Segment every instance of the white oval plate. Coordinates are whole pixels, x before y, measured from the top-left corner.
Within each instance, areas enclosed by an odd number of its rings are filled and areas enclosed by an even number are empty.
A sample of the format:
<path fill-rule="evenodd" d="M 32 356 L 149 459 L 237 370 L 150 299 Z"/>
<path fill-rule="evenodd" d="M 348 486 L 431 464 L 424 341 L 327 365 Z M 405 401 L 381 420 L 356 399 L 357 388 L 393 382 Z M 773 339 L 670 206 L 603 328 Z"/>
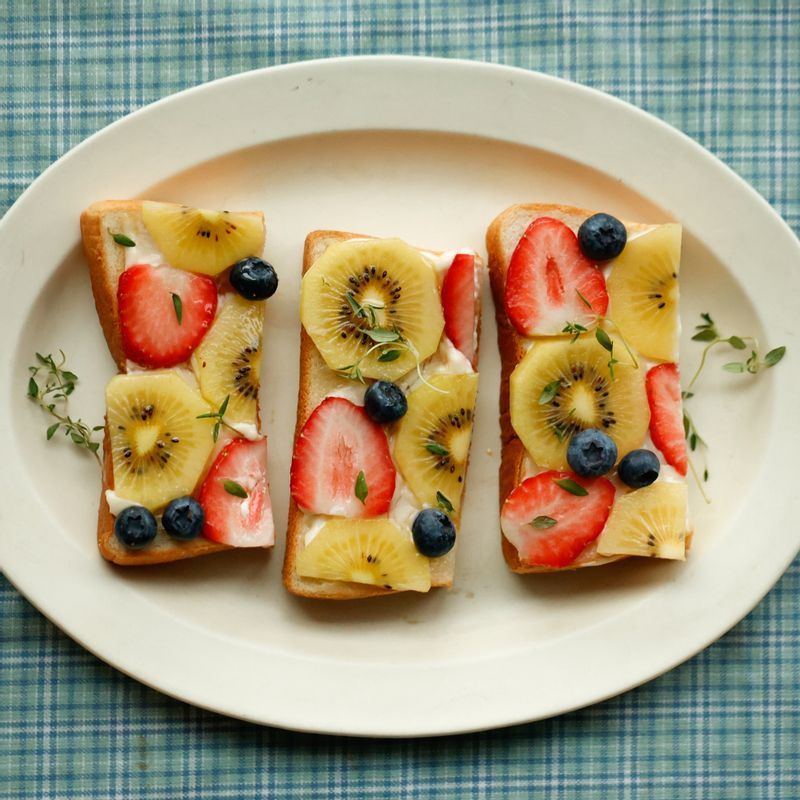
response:
<path fill-rule="evenodd" d="M 800 246 L 787 227 L 757 194 L 697 144 L 643 112 L 600 93 L 540 74 L 486 64 L 392 57 L 302 63 L 239 75 L 168 98 L 117 122 L 68 153 L 25 192 L 0 225 L 0 263 L 3 269 L 0 427 L 4 449 L 1 557 L 7 576 L 45 614 L 89 650 L 138 680 L 185 701 L 240 718 L 307 731 L 389 736 L 455 733 L 546 717 L 601 700 L 663 673 L 709 644 L 744 616 L 778 579 L 800 546 L 793 505 L 797 479 L 790 450 L 799 441 L 798 376 L 792 359 L 800 288 Z M 36 351 L 65 350 L 81 381 L 72 401 L 73 412 L 95 422 L 102 416 L 102 388 L 114 371 L 97 323 L 79 241 L 78 215 L 93 200 L 134 195 L 231 209 L 264 208 L 268 219 L 267 256 L 279 266 L 281 285 L 267 312 L 263 402 L 278 531 L 285 523 L 299 343 L 297 306 L 303 237 L 316 227 L 392 235 L 438 250 L 466 244 L 482 249 L 484 227 L 504 207 L 520 200 L 571 203 L 649 222 L 674 218 L 686 226 L 683 265 L 684 373 L 697 362 L 700 346 L 687 340 L 699 312 L 711 311 L 725 330 L 790 346 L 785 364 L 754 379 L 722 373 L 716 358 L 690 407 L 710 444 L 712 506 L 692 497 L 697 533 L 686 565 L 633 561 L 571 574 L 519 577 L 507 572 L 500 555 L 497 510 L 499 364 L 490 302 L 485 297 L 480 398 L 455 590 L 347 604 L 300 601 L 285 593 L 280 582 L 282 544 L 273 553 L 235 552 L 157 568 L 120 570 L 105 563 L 95 549 L 95 523 L 99 478 L 95 463 L 60 438 L 46 445 L 44 415 L 25 398 L 26 369 Z"/>

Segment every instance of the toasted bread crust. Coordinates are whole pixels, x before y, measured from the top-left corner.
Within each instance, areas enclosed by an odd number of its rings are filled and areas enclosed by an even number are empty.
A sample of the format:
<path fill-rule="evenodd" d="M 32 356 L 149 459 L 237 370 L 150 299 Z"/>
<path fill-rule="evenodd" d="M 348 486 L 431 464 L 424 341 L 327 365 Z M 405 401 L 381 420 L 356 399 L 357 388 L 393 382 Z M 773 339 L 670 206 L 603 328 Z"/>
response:
<path fill-rule="evenodd" d="M 126 359 L 123 348 L 117 308 L 117 284 L 119 276 L 125 267 L 125 249 L 114 242 L 109 231 L 116 232 L 122 227 L 116 224 L 121 220 L 128 222 L 141 218 L 142 201 L 114 200 L 95 203 L 81 214 L 80 225 L 84 252 L 89 269 L 92 288 L 98 317 L 111 354 L 120 372 L 125 372 Z"/>
<path fill-rule="evenodd" d="M 302 525 L 305 514 L 290 497 L 287 527 L 286 548 L 283 569 L 283 582 L 289 592 L 301 597 L 321 599 L 346 600 L 397 594 L 397 590 L 389 590 L 374 586 L 336 581 L 326 581 L 301 577 L 296 573 L 296 559 L 304 545 Z M 337 384 L 336 376 L 326 365 L 309 336 L 301 324 L 300 367 L 295 443 L 305 423 L 324 395 Z M 302 273 L 306 272 L 325 250 L 332 244 L 354 238 L 369 238 L 362 234 L 327 230 L 319 230 L 309 233 L 305 240 Z M 453 578 L 456 546 L 449 554 L 431 562 L 431 587 L 451 587 Z M 478 322 L 478 335 L 480 332 L 480 316 Z"/>
<path fill-rule="evenodd" d="M 506 273 L 511 256 L 520 237 L 531 221 L 540 216 L 556 217 L 575 230 L 594 211 L 557 204 L 518 204 L 508 208 L 495 218 L 487 230 L 486 237 L 489 273 L 497 326 L 498 345 L 501 361 L 501 377 L 499 401 L 501 436 L 501 462 L 499 470 L 499 500 L 501 510 L 507 496 L 523 481 L 526 450 L 511 425 L 510 412 L 510 375 L 525 353 L 526 338 L 519 334 L 507 318 L 504 302 Z M 625 556 L 604 557 L 596 554 L 595 543 L 591 543 L 572 564 L 564 568 L 555 568 L 525 565 L 520 562 L 516 548 L 500 532 L 503 555 L 510 569 L 519 574 L 561 571 L 606 564 L 619 560 Z M 628 231 L 644 226 L 625 222 Z"/>
<path fill-rule="evenodd" d="M 142 218 L 142 201 L 113 200 L 95 203 L 82 213 L 80 222 L 84 252 L 89 269 L 96 310 L 107 344 L 120 372 L 127 373 L 127 361 L 122 344 L 117 304 L 117 283 L 120 275 L 125 268 L 125 248 L 115 243 L 111 234 L 121 230 L 132 231 L 145 230 Z M 230 549 L 230 546 L 201 538 L 185 542 L 172 539 L 160 530 L 157 537 L 146 549 L 138 551 L 125 548 L 114 535 L 115 517 L 111 514 L 105 495 L 106 490 L 115 488 L 110 450 L 110 436 L 106 420 L 103 451 L 103 477 L 98 512 L 97 540 L 100 552 L 105 559 L 119 565 L 130 566 L 144 566 L 184 559 Z"/>

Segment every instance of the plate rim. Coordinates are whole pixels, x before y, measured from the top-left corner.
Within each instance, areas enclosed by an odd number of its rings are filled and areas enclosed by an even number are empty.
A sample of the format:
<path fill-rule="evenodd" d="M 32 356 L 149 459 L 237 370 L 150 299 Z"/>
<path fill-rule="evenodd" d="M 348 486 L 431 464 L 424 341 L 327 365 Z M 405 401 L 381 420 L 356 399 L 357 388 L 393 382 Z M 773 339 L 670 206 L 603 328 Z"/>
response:
<path fill-rule="evenodd" d="M 192 87 L 160 99 L 113 122 L 81 142 L 54 162 L 22 193 L 0 221 L 0 251 L 17 219 L 40 191 L 98 143 L 148 118 L 238 83 L 303 79 L 315 74 L 330 75 L 332 71 L 369 83 L 369 76 L 379 70 L 402 82 L 410 72 L 433 73 L 462 87 L 468 77 L 499 86 L 519 87 L 519 92 L 577 94 L 585 101 L 620 113 L 654 131 L 727 180 L 733 180 L 746 205 L 755 203 L 771 225 L 789 235 L 781 244 L 800 256 L 800 244 L 787 224 L 757 191 L 714 155 L 668 123 L 616 97 L 564 79 L 516 67 L 457 59 L 386 55 L 382 56 L 352 56 L 290 63 L 248 71 Z M 800 545 L 800 536 L 793 539 L 794 549 L 787 547 L 783 558 L 760 580 L 758 590 L 730 597 L 734 609 L 713 627 L 715 632 L 690 637 L 673 657 L 645 667 L 639 677 L 567 704 L 561 703 L 557 709 L 541 707 L 535 714 L 523 709 L 514 714 L 505 709 L 492 715 L 493 704 L 484 701 L 477 713 L 466 714 L 453 723 L 436 719 L 413 722 L 395 720 L 389 725 L 361 720 L 349 727 L 325 722 L 318 724 L 302 715 L 248 715 L 239 707 L 225 707 L 169 681 L 156 679 L 129 665 L 130 649 L 124 647 L 118 636 L 98 642 L 68 618 L 71 613 L 39 593 L 40 576 L 14 556 L 5 535 L 0 543 L 0 556 L 6 577 L 26 598 L 61 629 L 95 655 L 143 684 L 194 705 L 246 720 L 301 731 L 367 736 L 422 736 L 455 734 L 521 723 L 564 713 L 612 697 L 654 678 L 686 660 L 728 631 L 758 604 L 792 562 Z M 5 341 L 0 347 L 6 365 L 10 364 L 11 345 Z M 8 414 L 3 414 L 0 430 L 8 436 Z M 371 130 L 397 130 L 397 126 L 375 125 Z M 9 381 L 2 403 L 9 402 Z M 324 133 L 325 129 L 310 130 L 305 134 Z M 495 136 L 502 141 L 516 141 L 502 136 Z M 223 153 L 242 148 L 226 148 Z M 580 161 L 596 168 L 595 163 Z M 181 172 L 176 168 L 166 174 Z"/>

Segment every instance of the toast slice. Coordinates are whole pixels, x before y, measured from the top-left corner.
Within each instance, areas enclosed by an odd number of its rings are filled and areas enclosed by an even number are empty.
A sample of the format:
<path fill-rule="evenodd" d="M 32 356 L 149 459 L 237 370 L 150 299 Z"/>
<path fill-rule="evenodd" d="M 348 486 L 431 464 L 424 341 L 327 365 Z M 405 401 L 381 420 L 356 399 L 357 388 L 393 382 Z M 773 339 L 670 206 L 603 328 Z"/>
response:
<path fill-rule="evenodd" d="M 521 333 L 509 318 L 505 304 L 507 277 L 510 263 L 520 241 L 532 222 L 546 217 L 559 221 L 576 234 L 580 225 L 595 212 L 570 206 L 551 204 L 518 204 L 508 208 L 496 217 L 487 229 L 486 240 L 490 281 L 495 308 L 501 364 L 500 409 L 501 441 L 501 463 L 499 471 L 499 497 L 501 511 L 510 494 L 528 478 L 549 469 L 557 469 L 553 464 L 539 465 L 528 452 L 512 423 L 511 402 L 511 376 L 518 365 L 540 342 L 562 338 L 568 344 L 573 336 L 559 329 L 561 337 L 526 336 Z M 634 553 L 598 553 L 598 543 L 603 537 L 595 535 L 569 563 L 557 567 L 521 558 L 518 548 L 501 532 L 502 552 L 510 570 L 519 573 L 533 573 L 604 565 Z M 663 453 L 653 445 L 651 421 L 649 431 L 645 429 L 634 447 L 653 449 L 662 465 L 658 483 L 665 480 L 685 485 L 685 464 L 681 475 L 672 467 Z M 660 226 L 624 221 L 628 242 L 657 230 Z M 622 331 L 612 322 L 615 312 L 613 299 L 601 326 L 616 337 Z M 615 506 L 620 497 L 631 492 L 618 478 L 615 469 L 608 475 L 615 487 Z M 642 377 L 661 361 L 674 359 L 650 359 L 638 354 L 639 371 Z M 624 363 L 616 369 L 630 369 L 619 343 L 613 355 Z M 612 260 L 597 265 L 607 279 L 616 262 Z M 596 320 L 585 325 L 589 330 L 580 336 L 593 339 Z M 692 535 L 687 521 L 681 534 L 687 546 Z M 668 412 L 680 419 L 680 398 L 678 394 L 677 404 Z M 677 304 L 677 265 L 673 277 L 675 281 L 675 300 Z M 645 401 L 642 412 L 649 417 L 650 412 Z M 530 403 L 542 402 L 543 396 L 537 395 Z M 675 331 L 675 361 L 677 361 L 677 331 Z M 558 525 L 545 517 L 544 525 Z M 530 535 L 547 535 L 543 530 Z M 565 463 L 557 468 L 570 470 Z M 572 320 L 563 319 L 564 326 Z M 678 249 L 680 233 L 677 229 Z M 626 454 L 620 451 L 619 458 Z"/>
<path fill-rule="evenodd" d="M 363 598 L 396 593 L 397 591 L 370 584 L 302 577 L 297 570 L 298 558 L 306 546 L 307 535 L 313 522 L 326 518 L 306 513 L 291 497 L 289 508 L 283 578 L 285 586 L 291 593 L 303 597 L 342 600 Z M 328 366 L 305 328 L 301 324 L 300 370 L 295 442 L 295 446 L 311 414 L 324 399 L 334 393 L 341 393 L 353 398 L 354 402 L 363 403 L 363 391 L 367 388 L 356 381 L 344 378 Z M 310 232 L 305 241 L 303 265 L 303 275 L 331 246 L 350 240 L 371 238 L 359 234 L 326 230 Z M 452 585 L 455 560 L 455 548 L 442 557 L 430 559 L 431 587 L 448 587 Z M 473 364 L 477 365 L 477 347 L 480 329 L 480 278 L 483 268 L 482 263 L 473 251 L 468 251 L 475 259 L 475 306 L 474 353 Z M 430 251 L 419 251 L 430 258 L 449 265 L 456 253 L 441 254 Z M 415 381 L 408 375 L 396 381 L 405 387 Z M 435 357 L 422 364 L 422 373 L 428 375 L 428 365 Z M 458 514 L 453 514 L 454 522 L 458 525 Z M 397 503 L 399 488 L 392 502 Z M 440 265 L 438 281 L 442 281 Z M 404 530 L 410 539 L 410 530 Z M 448 338 L 442 333 L 442 340 Z"/>
<path fill-rule="evenodd" d="M 165 266 L 168 262 L 151 237 L 143 219 L 143 201 L 114 200 L 94 203 L 82 213 L 80 222 L 84 252 L 89 270 L 97 314 L 110 352 L 121 375 L 169 372 L 180 376 L 201 405 L 205 404 L 211 412 L 220 406 L 201 396 L 197 367 L 191 357 L 167 370 L 158 370 L 135 362 L 126 352 L 118 301 L 118 289 L 120 278 L 128 267 L 141 263 Z M 191 540 L 180 540 L 169 536 L 160 524 L 155 539 L 141 549 L 132 549 L 123 544 L 114 533 L 115 514 L 127 505 L 140 504 L 116 496 L 112 449 L 112 433 L 107 412 L 104 437 L 102 484 L 98 515 L 97 537 L 99 550 L 104 558 L 116 564 L 133 566 L 163 563 L 230 549 L 233 545 L 201 535 Z M 224 447 L 242 437 L 262 442 L 260 431 L 260 412 L 255 394 L 253 424 L 239 424 L 241 435 L 222 424 L 217 439 L 207 443 L 208 456 L 191 493 L 198 495 L 205 476 Z M 216 313 L 206 335 L 211 332 L 219 317 L 223 297 L 233 297 L 227 270 L 212 278 L 217 298 Z M 271 510 L 267 485 L 265 492 L 264 526 L 261 546 L 270 546 Z M 263 248 L 263 216 L 259 211 L 246 213 L 261 226 L 261 244 Z M 166 503 L 162 503 L 152 511 L 158 516 Z M 213 424 L 211 420 L 206 433 L 212 438 Z M 192 312 L 183 308 L 182 317 Z M 262 316 L 258 313 L 258 329 Z M 120 241 L 133 243 L 124 246 Z"/>

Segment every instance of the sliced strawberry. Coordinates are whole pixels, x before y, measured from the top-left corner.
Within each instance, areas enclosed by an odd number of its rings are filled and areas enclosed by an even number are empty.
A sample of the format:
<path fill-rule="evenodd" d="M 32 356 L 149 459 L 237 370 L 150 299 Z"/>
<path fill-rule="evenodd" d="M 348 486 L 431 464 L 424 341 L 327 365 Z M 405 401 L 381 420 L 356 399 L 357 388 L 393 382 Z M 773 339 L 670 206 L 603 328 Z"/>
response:
<path fill-rule="evenodd" d="M 164 266 L 157 267 L 146 264 L 137 264 L 126 269 L 119 278 L 117 296 L 123 345 L 127 358 L 145 367 L 152 368 L 172 367 L 188 359 L 213 322 L 217 305 L 217 289 L 211 278 Z"/>
<path fill-rule="evenodd" d="M 521 238 L 511 258 L 506 277 L 505 294 L 505 306 L 508 317 L 516 329 L 524 336 L 561 334 L 566 322 L 572 322 L 588 327 L 595 322 L 596 315 L 606 314 L 608 299 L 604 278 L 599 268 L 582 254 L 576 235 L 563 223 L 550 217 L 540 217 L 531 223 Z"/>
<path fill-rule="evenodd" d="M 673 363 L 664 363 L 651 368 L 646 375 L 646 389 L 650 410 L 650 435 L 654 445 L 660 450 L 668 464 L 674 467 L 679 474 L 686 476 L 688 465 L 688 457 L 683 422 L 679 367 Z"/>
<path fill-rule="evenodd" d="M 253 441 L 242 438 L 236 438 L 226 445 L 217 456 L 202 484 L 198 498 L 205 514 L 204 536 L 211 540 L 237 547 L 266 547 L 274 544 L 274 528 L 267 476 L 267 447 L 266 438 Z"/>
<path fill-rule="evenodd" d="M 465 254 L 457 254 L 444 277 L 441 293 L 445 322 L 445 333 L 453 344 L 474 366 L 477 347 L 477 336 L 476 325 L 478 296 L 475 269 L 475 259 L 473 255 Z"/>
<path fill-rule="evenodd" d="M 343 398 L 329 396 L 314 410 L 303 427 L 296 444 L 291 467 L 291 493 L 296 503 L 306 512 L 352 518 L 371 517 L 388 512 L 395 487 L 396 471 L 390 455 L 387 437 L 382 427 L 368 417 L 364 409 Z M 356 494 L 356 484 L 362 471 L 365 479 L 366 496 L 363 502 Z"/>
<path fill-rule="evenodd" d="M 501 513 L 501 528 L 507 539 L 517 548 L 522 564 L 552 567 L 565 567 L 572 563 L 589 543 L 596 539 L 603 530 L 614 501 L 615 489 L 612 483 L 605 478 L 585 479 L 570 472 L 546 471 L 526 480 L 507 497 Z M 568 479 L 588 491 L 587 495 L 578 496 L 559 486 L 555 481 Z"/>

